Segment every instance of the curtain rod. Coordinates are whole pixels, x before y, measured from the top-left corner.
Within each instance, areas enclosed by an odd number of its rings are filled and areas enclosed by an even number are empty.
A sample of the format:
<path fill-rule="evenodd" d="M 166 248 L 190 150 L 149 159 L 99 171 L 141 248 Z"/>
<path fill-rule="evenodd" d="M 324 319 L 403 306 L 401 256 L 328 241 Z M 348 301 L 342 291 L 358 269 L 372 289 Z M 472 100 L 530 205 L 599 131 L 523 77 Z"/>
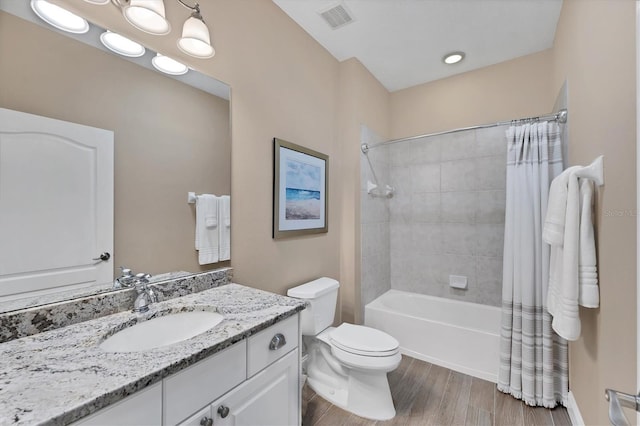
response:
<path fill-rule="evenodd" d="M 409 141 L 429 137 L 464 131 L 488 128 L 512 124 L 519 122 L 546 120 L 551 121 L 556 121 L 560 123 L 566 123 L 568 113 L 567 109 L 562 109 L 557 112 L 536 117 L 522 118 L 518 119 L 493 123 L 489 124 L 479 125 L 432 133 L 380 142 L 373 144 L 361 143 L 361 151 L 365 154 L 371 149 L 386 145 Z"/>

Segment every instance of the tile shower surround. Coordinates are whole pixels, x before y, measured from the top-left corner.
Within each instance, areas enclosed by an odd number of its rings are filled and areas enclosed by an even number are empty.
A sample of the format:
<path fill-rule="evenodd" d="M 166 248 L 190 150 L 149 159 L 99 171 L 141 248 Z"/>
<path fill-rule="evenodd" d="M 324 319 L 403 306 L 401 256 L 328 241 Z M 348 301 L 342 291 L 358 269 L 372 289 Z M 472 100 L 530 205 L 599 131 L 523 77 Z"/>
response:
<path fill-rule="evenodd" d="M 386 148 L 388 156 L 385 160 L 371 157 L 378 174 L 378 167 L 388 173 L 388 180 L 396 189 L 396 194 L 387 203 L 388 222 L 381 207 L 370 200 L 365 191 L 362 195 L 363 251 L 363 304 L 367 303 L 366 293 L 378 293 L 379 285 L 374 289 L 367 289 L 366 274 L 380 267 L 372 264 L 386 253 L 384 247 L 375 250 L 367 247 L 385 243 L 385 235 L 389 238 L 390 288 L 490 305 L 500 306 L 501 298 L 505 200 L 507 143 L 504 135 L 506 125 L 494 128 L 460 132 L 391 145 Z M 450 275 L 465 275 L 468 280 L 468 290 L 451 289 L 448 284 Z M 364 174 L 368 165 L 365 158 L 362 164 Z"/>
<path fill-rule="evenodd" d="M 362 313 L 364 313 L 364 306 L 391 288 L 390 250 L 389 219 L 390 221 L 389 207 L 390 199 L 373 197 L 368 194 L 366 189 L 367 181 L 375 182 L 365 155 L 361 155 L 361 198 L 361 301 Z M 368 155 L 372 163 L 381 186 L 389 183 L 389 172 L 388 157 L 389 147 L 382 147 L 369 151 Z M 371 144 L 381 140 L 370 130 L 363 125 L 362 129 L 361 140 Z"/>

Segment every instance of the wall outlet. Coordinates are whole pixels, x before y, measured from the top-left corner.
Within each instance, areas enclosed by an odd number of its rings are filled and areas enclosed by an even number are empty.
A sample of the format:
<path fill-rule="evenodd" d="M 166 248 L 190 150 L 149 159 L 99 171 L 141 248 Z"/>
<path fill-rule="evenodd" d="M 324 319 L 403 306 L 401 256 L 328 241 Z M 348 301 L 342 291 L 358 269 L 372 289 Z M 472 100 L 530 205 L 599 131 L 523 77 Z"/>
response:
<path fill-rule="evenodd" d="M 468 287 L 467 280 L 467 276 L 449 275 L 449 285 L 453 288 L 466 290 Z"/>

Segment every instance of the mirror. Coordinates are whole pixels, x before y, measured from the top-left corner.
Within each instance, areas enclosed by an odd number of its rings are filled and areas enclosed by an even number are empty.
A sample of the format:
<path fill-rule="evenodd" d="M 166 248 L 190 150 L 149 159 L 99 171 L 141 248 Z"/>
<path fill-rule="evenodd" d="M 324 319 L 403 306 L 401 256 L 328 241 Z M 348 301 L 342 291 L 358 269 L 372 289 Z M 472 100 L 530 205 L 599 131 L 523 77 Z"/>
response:
<path fill-rule="evenodd" d="M 110 261 L 116 277 L 120 275 L 120 265 L 155 276 L 170 272 L 196 273 L 230 265 L 229 261 L 200 265 L 194 245 L 195 204 L 187 204 L 187 192 L 229 195 L 231 190 L 230 177 L 231 152 L 229 86 L 191 70 L 185 76 L 167 76 L 112 53 L 97 42 L 98 47 L 77 40 L 43 23 L 31 10 L 27 1 L 0 1 L 0 78 L 3 88 L 0 92 L 0 107 L 114 131 L 114 247 Z M 47 303 L 71 298 L 65 287 L 62 292 L 47 294 Z M 5 304 L 0 298 L 0 312 L 19 309 L 21 303 L 15 300 Z M 86 291 L 90 293 L 111 290 L 111 282 Z M 20 8 L 33 19 L 13 15 Z M 34 305 L 34 301 L 26 299 L 23 307 Z M 94 33 L 103 31 L 92 27 Z"/>

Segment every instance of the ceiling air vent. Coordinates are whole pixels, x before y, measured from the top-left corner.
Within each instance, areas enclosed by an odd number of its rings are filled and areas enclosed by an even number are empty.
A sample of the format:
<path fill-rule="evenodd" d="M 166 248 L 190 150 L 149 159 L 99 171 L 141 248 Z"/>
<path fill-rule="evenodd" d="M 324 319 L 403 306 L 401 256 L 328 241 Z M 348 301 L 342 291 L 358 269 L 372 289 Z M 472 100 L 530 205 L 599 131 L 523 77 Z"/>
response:
<path fill-rule="evenodd" d="M 354 21 L 354 18 L 348 10 L 344 4 L 338 4 L 326 10 L 319 13 L 322 17 L 332 29 L 336 29 L 344 26 Z"/>

